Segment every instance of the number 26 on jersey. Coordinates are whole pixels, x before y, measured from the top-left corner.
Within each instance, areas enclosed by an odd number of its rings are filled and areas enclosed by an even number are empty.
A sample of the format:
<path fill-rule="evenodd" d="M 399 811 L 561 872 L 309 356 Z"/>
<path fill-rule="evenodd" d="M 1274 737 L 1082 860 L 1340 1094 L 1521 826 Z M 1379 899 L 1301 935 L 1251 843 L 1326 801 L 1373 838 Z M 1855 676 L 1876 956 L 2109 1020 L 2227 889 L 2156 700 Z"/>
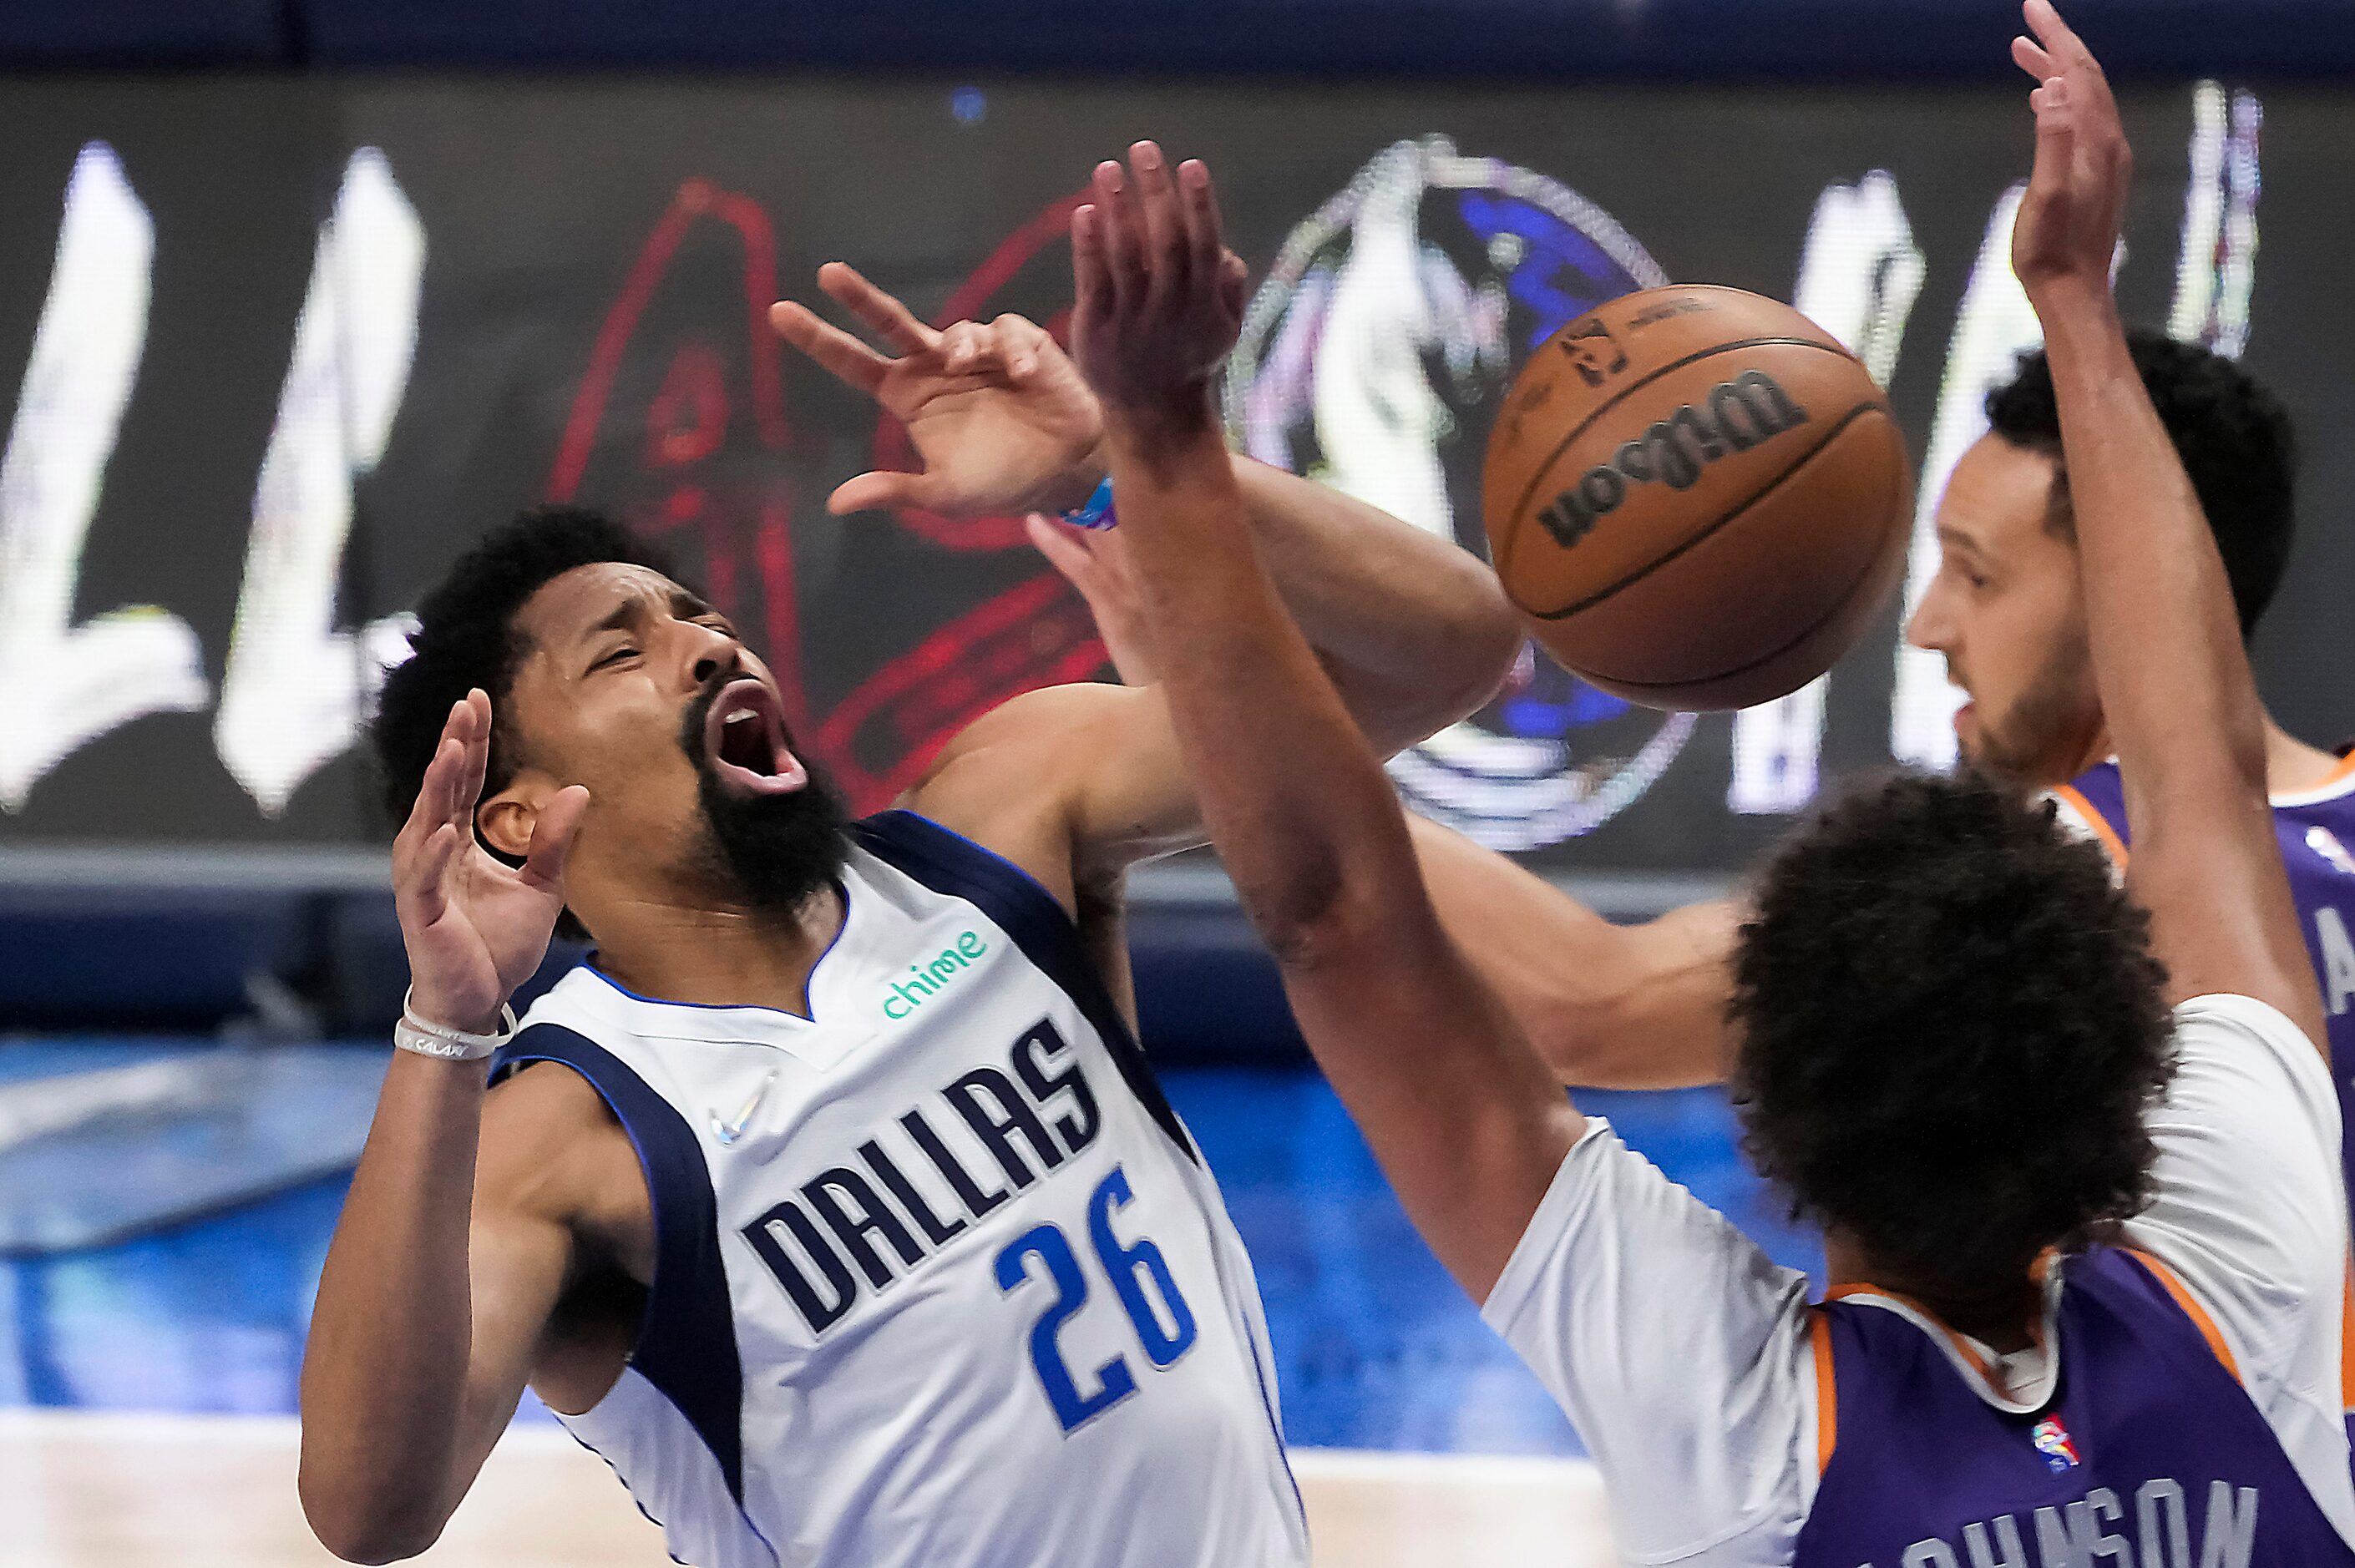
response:
<path fill-rule="evenodd" d="M 1085 1307 L 1091 1293 L 1090 1275 L 1060 1226 L 1044 1223 L 1020 1234 L 996 1255 L 994 1274 L 1003 1292 L 1037 1296 L 1034 1280 L 1055 1292 L 1028 1335 L 1031 1357 L 1042 1391 L 1065 1433 L 1071 1431 L 1137 1392 L 1136 1377 L 1124 1356 L 1114 1355 L 1087 1374 L 1092 1388 L 1085 1391 L 1064 1358 L 1059 1337 L 1067 1322 Z M 1157 1245 L 1147 1237 L 1124 1243 L 1114 1230 L 1114 1214 L 1134 1197 L 1124 1170 L 1116 1166 L 1093 1191 L 1086 1205 L 1089 1247 L 1133 1326 L 1141 1351 L 1155 1368 L 1167 1368 L 1186 1354 L 1197 1338 L 1197 1324 Z"/>

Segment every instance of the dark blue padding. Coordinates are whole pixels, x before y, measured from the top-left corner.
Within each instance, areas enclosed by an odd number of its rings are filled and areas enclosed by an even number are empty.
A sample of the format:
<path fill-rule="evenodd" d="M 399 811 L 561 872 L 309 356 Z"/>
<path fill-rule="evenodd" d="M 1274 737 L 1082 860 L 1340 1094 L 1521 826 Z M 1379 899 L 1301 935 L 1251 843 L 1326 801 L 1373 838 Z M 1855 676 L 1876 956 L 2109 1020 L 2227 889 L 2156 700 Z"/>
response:
<path fill-rule="evenodd" d="M 111 65 L 293 63 L 296 58 L 291 8 L 282 0 L 76 0 L 71 4 L 0 4 L 0 59 L 10 65 Z"/>
<path fill-rule="evenodd" d="M 1886 81 L 1908 77 L 2008 82 L 2013 69 L 2000 44 L 2019 24 L 2014 0 L 1815 0 L 1764 5 L 1749 0 L 1149 0 L 1109 6 L 1097 0 L 1028 0 L 1018 6 L 957 0 L 287 0 L 311 64 L 331 67 L 675 67 L 930 71 L 1305 73 L 1327 78 L 1384 74 L 1670 81 L 1702 79 Z M 2110 76 L 2288 75 L 2327 79 L 2355 67 L 2355 23 L 2347 7 L 2299 0 L 2075 0 L 2067 15 L 2095 46 Z"/>
<path fill-rule="evenodd" d="M 741 1505 L 741 1372 L 709 1170 L 695 1133 L 678 1111 L 612 1054 L 577 1032 L 544 1022 L 526 1028 L 493 1058 L 493 1084 L 527 1063 L 549 1060 L 569 1065 L 596 1088 L 631 1139 L 645 1177 L 656 1231 L 656 1266 L 631 1364 L 686 1417 L 719 1465 L 731 1496 Z"/>
<path fill-rule="evenodd" d="M 852 824 L 851 834 L 859 845 L 939 894 L 967 899 L 1009 935 L 1029 961 L 1069 995 L 1104 1042 L 1129 1089 L 1182 1152 L 1199 1164 L 1199 1156 L 1167 1099 L 1142 1048 L 1113 999 L 1067 912 L 1034 878 L 1010 862 L 922 816 L 905 810 L 888 810 Z"/>

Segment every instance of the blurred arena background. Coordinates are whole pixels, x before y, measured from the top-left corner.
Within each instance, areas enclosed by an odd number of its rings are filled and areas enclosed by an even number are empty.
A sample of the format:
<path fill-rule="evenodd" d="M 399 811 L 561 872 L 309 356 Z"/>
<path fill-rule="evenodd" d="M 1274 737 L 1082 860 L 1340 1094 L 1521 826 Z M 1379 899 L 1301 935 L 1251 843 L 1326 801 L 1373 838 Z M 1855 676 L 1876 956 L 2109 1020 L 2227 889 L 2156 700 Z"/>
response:
<path fill-rule="evenodd" d="M 1059 328 L 1068 303 L 1068 217 L 1092 162 L 1143 134 L 1211 163 L 1258 291 L 1225 391 L 1233 442 L 1478 547 L 1477 471 L 1490 410 L 1524 353 L 1595 302 L 1667 279 L 1722 282 L 1791 300 L 1852 344 L 1890 389 L 1923 466 L 1917 569 L 1946 467 L 1984 427 L 1978 399 L 2037 330 L 2003 258 L 2030 134 L 2005 50 L 2009 0 L 93 0 L 73 6 L 0 6 L 0 1563 L 316 1563 L 293 1499 L 294 1379 L 320 1258 L 368 1118 L 405 976 L 357 726 L 415 595 L 478 529 L 527 503 L 577 497 L 671 536 L 780 672 L 795 726 L 863 810 L 879 806 L 974 715 L 1034 684 L 1112 675 L 1083 606 L 1007 520 L 826 514 L 830 487 L 906 438 L 769 334 L 764 308 L 844 258 L 937 322 L 1016 310 Z M 1146 1033 L 1256 1255 L 1323 1563 L 1607 1562 L 1603 1505 L 1571 1429 L 1419 1244 L 1304 1055 L 1215 863 L 1186 858 L 1135 877 L 1133 935 Z M 2266 699 L 2288 728 L 2322 745 L 2350 733 L 2355 405 L 2355 10 L 2331 0 L 2082 0 L 2070 13 L 2121 79 L 2141 171 L 2120 282 L 2129 317 L 2244 356 L 2292 407 L 2305 443 L 2301 543 L 2257 650 Z M 1700 719 L 1634 710 L 1532 659 L 1489 709 L 1394 765 L 1409 802 L 1537 865 L 1617 918 L 1717 893 L 1834 777 L 1891 761 L 1945 766 L 1952 699 L 1936 662 L 1898 649 L 1896 611 L 1826 680 L 1766 708 Z M 654 1563 L 661 1546 L 608 1477 L 530 1405 L 434 1561 Z M 1634 1144 L 1797 1265 L 1816 1255 L 1742 1165 L 1720 1094 L 1594 1096 Z"/>

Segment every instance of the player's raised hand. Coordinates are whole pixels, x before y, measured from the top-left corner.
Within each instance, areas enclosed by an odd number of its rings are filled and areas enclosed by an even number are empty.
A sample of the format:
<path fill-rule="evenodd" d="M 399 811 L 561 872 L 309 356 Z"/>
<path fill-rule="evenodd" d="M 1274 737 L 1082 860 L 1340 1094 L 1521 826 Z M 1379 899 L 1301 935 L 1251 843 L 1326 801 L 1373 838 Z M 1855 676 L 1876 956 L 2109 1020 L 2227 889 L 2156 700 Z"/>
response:
<path fill-rule="evenodd" d="M 1210 175 L 1200 161 L 1188 160 L 1172 172 L 1156 143 L 1142 141 L 1131 147 L 1129 170 L 1110 160 L 1095 169 L 1092 201 L 1074 212 L 1074 356 L 1089 384 L 1114 414 L 1198 415 L 1209 399 L 1212 380 L 1239 336 L 1245 297 L 1246 268 L 1225 246 Z"/>
<path fill-rule="evenodd" d="M 2131 154 L 2115 102 L 2098 61 L 2048 0 L 2027 0 L 2022 10 L 2030 34 L 2013 39 L 2012 57 L 2039 84 L 2030 94 L 2038 132 L 2032 174 L 2016 219 L 2012 244 L 2014 271 L 2033 301 L 2040 303 L 2053 293 L 2106 296 L 2132 175 Z"/>
<path fill-rule="evenodd" d="M 954 518 L 1065 510 L 1083 503 L 1103 474 L 1092 455 L 1103 433 L 1101 409 L 1069 358 L 1047 332 L 1023 317 L 1006 313 L 988 323 L 960 322 L 936 331 L 848 265 L 834 261 L 819 270 L 818 285 L 893 351 L 888 355 L 826 322 L 796 301 L 772 306 L 771 323 L 788 342 L 905 424 L 924 467 L 918 473 L 871 471 L 847 481 L 828 499 L 832 514 L 912 504 Z"/>
<path fill-rule="evenodd" d="M 1086 529 L 1036 513 L 1027 519 L 1027 532 L 1034 546 L 1080 593 L 1092 610 L 1101 638 L 1123 683 L 1132 686 L 1149 685 L 1159 678 L 1152 632 L 1139 594 L 1124 535 L 1117 529 Z"/>
<path fill-rule="evenodd" d="M 576 785 L 559 791 L 538 815 L 525 865 L 510 868 L 491 856 L 476 840 L 473 824 L 487 767 L 492 715 L 488 696 L 478 688 L 453 706 L 413 807 L 393 845 L 393 874 L 396 906 L 411 971 L 411 1008 L 423 1021 L 475 1033 L 492 1030 L 507 998 L 538 967 L 564 902 L 562 885 L 566 861 L 590 799 L 587 789 Z"/>

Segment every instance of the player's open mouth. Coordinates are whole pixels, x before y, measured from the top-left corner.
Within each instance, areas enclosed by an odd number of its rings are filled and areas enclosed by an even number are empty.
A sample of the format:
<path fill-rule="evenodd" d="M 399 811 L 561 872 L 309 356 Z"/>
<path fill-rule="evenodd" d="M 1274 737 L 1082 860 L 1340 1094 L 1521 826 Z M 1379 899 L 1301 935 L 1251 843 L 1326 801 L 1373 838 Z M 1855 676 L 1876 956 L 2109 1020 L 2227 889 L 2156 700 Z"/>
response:
<path fill-rule="evenodd" d="M 706 753 L 721 780 L 732 788 L 757 794 L 783 794 L 800 789 L 807 781 L 807 772 L 784 744 L 781 708 L 775 694 L 758 678 L 747 677 L 726 685 L 712 701 L 706 724 Z"/>

